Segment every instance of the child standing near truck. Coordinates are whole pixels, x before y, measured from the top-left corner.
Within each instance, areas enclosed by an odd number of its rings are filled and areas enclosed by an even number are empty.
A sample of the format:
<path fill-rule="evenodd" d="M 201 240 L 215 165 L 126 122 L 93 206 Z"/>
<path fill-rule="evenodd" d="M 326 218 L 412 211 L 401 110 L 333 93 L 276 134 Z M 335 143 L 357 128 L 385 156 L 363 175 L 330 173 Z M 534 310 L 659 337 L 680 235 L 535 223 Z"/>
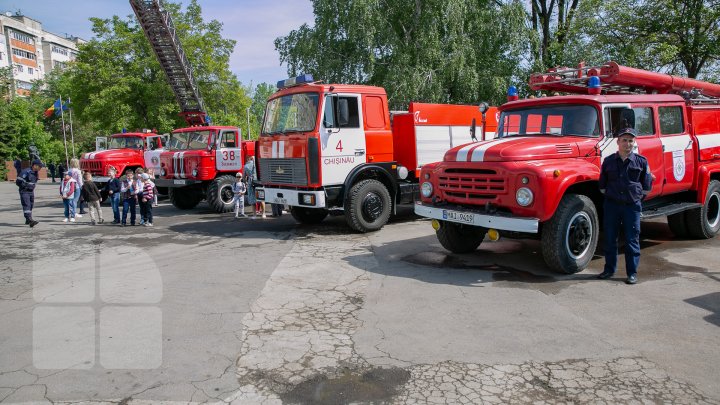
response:
<path fill-rule="evenodd" d="M 243 174 L 239 171 L 236 175 L 236 182 L 233 186 L 232 190 L 234 194 L 235 214 L 235 218 L 240 218 L 238 216 L 247 217 L 244 211 L 244 196 L 247 192 L 247 188 L 242 178 Z"/>
<path fill-rule="evenodd" d="M 140 202 L 144 207 L 145 217 L 144 226 L 149 227 L 153 227 L 153 217 L 152 208 L 153 210 L 154 183 L 150 181 L 150 177 L 147 173 L 143 173 L 140 175 L 143 186 L 142 197 Z"/>
<path fill-rule="evenodd" d="M 84 182 L 81 193 L 84 200 L 88 205 L 91 219 L 91 224 L 94 225 L 97 223 L 103 223 L 104 221 L 101 208 L 100 206 L 101 194 L 98 188 L 92 180 L 92 176 L 90 172 L 84 172 Z"/>

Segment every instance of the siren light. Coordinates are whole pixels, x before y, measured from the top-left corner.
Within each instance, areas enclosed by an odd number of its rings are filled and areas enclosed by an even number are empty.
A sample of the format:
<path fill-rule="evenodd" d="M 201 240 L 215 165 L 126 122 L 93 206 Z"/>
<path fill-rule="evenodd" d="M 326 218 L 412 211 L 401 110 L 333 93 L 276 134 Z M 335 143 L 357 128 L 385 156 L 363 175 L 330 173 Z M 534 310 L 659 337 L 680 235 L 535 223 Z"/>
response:
<path fill-rule="evenodd" d="M 314 81 L 311 74 L 304 74 L 296 77 L 278 81 L 277 84 L 278 89 L 281 89 L 301 84 L 310 83 Z"/>
<path fill-rule="evenodd" d="M 507 94 L 507 101 L 514 101 L 518 100 L 518 92 L 516 87 L 514 86 L 509 86 Z"/>
<path fill-rule="evenodd" d="M 598 95 L 600 94 L 602 90 L 600 78 L 597 76 L 591 76 L 588 81 L 588 94 L 593 95 Z"/>

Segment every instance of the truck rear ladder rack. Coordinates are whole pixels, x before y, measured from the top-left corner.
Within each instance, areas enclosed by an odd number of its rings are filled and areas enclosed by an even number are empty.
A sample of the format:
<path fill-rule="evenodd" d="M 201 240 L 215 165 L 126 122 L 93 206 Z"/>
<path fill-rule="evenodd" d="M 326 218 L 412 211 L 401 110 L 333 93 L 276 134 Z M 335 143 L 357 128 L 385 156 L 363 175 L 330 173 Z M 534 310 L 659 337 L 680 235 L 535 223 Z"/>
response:
<path fill-rule="evenodd" d="M 588 94 L 588 82 L 591 75 L 600 78 L 600 85 L 604 94 L 681 94 L 689 103 L 718 103 L 720 99 L 720 85 L 687 78 L 622 66 L 612 61 L 600 66 L 586 66 L 581 62 L 577 68 L 559 67 L 550 69 L 544 73 L 536 73 L 531 75 L 529 84 L 532 90 L 542 90 L 581 94 Z"/>

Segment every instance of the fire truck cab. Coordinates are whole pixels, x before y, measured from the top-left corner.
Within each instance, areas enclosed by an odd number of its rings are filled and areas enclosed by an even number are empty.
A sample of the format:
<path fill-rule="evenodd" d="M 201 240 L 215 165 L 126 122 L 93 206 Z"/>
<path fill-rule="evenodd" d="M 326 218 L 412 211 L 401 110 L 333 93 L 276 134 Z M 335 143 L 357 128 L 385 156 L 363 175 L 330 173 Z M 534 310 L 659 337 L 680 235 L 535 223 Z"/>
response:
<path fill-rule="evenodd" d="M 181 209 L 190 209 L 206 198 L 209 205 L 217 212 L 226 212 L 232 209 L 234 195 L 231 188 L 235 181 L 235 174 L 241 171 L 247 157 L 254 155 L 254 142 L 243 141 L 238 127 L 222 126 L 196 126 L 174 130 L 170 135 L 167 147 L 160 156 L 160 170 L 156 172 L 155 184 L 159 187 L 168 187 L 170 199 L 174 206 Z"/>
<path fill-rule="evenodd" d="M 92 173 L 94 182 L 101 188 L 110 180 L 108 171 L 111 166 L 115 168 L 117 177 L 122 175 L 127 169 L 134 170 L 138 168 L 159 166 L 158 157 L 162 150 L 165 136 L 149 131 L 130 132 L 111 135 L 106 141 L 107 149 L 83 154 L 80 160 L 81 170 Z"/>
<path fill-rule="evenodd" d="M 451 252 L 470 252 L 475 250 L 487 235 L 490 240 L 497 240 L 501 234 L 525 237 L 535 235 L 541 239 L 543 257 L 549 267 L 559 272 L 572 273 L 583 270 L 595 254 L 603 200 L 598 184 L 602 160 L 618 150 L 615 134 L 622 127 L 633 127 L 637 132 L 637 152 L 647 158 L 654 179 L 652 190 L 643 202 L 642 219 L 666 216 L 671 230 L 680 237 L 711 238 L 720 231 L 720 85 L 630 68 L 610 62 L 602 66 L 558 69 L 531 76 L 531 88 L 571 93 L 567 95 L 520 100 L 515 96 L 501 106 L 497 139 L 460 146 L 447 152 L 442 161 L 422 167 L 421 201 L 415 205 L 415 213 L 432 219 L 440 243 Z"/>
<path fill-rule="evenodd" d="M 301 223 L 318 223 L 331 212 L 344 213 L 349 227 L 360 232 L 376 231 L 386 223 L 398 204 L 414 202 L 418 193 L 418 167 L 441 158 L 446 149 L 470 141 L 472 130 L 480 134 L 483 117 L 477 106 L 443 105 L 412 103 L 409 111 L 390 115 L 385 89 L 377 87 L 358 85 L 324 84 L 314 82 L 309 74 L 277 83 L 280 90 L 268 100 L 265 117 L 256 152 L 259 182 L 263 185 L 256 190 L 257 199 L 271 203 L 289 205 L 294 218 Z M 495 109 L 487 110 L 492 129 L 487 131 L 490 136 L 495 126 Z"/>

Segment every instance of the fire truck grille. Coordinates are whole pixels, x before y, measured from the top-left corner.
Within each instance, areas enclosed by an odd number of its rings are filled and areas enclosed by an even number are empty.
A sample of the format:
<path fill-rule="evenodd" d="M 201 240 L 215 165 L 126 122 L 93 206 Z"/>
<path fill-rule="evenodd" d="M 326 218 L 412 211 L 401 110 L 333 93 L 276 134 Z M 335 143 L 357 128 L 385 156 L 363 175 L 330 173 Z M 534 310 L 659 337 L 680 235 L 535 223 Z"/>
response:
<path fill-rule="evenodd" d="M 102 175 L 102 165 L 100 161 L 94 160 L 82 160 L 81 163 L 81 168 L 83 171 L 87 171 L 93 174 L 94 175 Z"/>
<path fill-rule="evenodd" d="M 506 186 L 505 179 L 494 170 L 484 169 L 448 168 L 439 176 L 439 189 L 448 199 L 469 200 L 493 200 L 500 194 L 504 194 L 506 190 Z"/>
<path fill-rule="evenodd" d="M 265 159 L 260 159 L 260 183 L 280 184 L 307 185 L 308 181 L 305 159 L 299 158 L 287 158 L 283 159 L 277 158 L 269 158 Z"/>

